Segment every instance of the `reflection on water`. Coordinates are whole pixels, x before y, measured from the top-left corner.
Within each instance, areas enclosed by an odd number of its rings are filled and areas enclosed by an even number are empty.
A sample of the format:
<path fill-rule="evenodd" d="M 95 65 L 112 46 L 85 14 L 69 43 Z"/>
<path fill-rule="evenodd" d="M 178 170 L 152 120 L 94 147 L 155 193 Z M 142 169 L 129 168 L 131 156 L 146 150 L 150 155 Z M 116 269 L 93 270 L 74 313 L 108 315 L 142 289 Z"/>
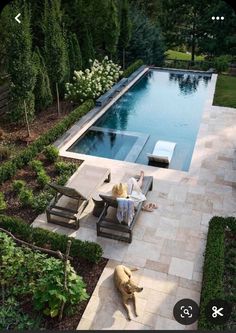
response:
<path fill-rule="evenodd" d="M 181 73 L 169 73 L 169 80 L 172 81 L 177 81 L 179 85 L 180 92 L 184 95 L 192 94 L 196 92 L 200 81 L 204 81 L 205 85 L 207 85 L 209 80 L 210 80 L 210 76 L 205 76 L 193 74 Z"/>

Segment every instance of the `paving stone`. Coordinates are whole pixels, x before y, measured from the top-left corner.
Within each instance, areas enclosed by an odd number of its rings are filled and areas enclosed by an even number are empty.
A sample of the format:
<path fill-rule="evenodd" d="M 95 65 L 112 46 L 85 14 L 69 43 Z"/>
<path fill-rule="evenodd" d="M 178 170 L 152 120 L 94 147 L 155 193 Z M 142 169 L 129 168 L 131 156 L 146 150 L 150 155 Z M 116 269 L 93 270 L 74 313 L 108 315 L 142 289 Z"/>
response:
<path fill-rule="evenodd" d="M 170 264 L 169 273 L 170 274 L 185 278 L 190 279 L 192 279 L 194 263 L 190 261 L 177 258 L 173 257 Z"/>

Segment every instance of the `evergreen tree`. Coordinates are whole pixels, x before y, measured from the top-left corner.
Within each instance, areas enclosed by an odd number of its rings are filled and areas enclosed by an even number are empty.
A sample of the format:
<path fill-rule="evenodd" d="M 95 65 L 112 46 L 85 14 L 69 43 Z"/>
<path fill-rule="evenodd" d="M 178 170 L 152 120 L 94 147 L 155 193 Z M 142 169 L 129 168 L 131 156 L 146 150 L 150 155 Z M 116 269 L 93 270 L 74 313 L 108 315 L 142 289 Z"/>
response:
<path fill-rule="evenodd" d="M 123 70 L 125 69 L 125 57 L 126 49 L 129 44 L 129 43 L 131 36 L 131 23 L 129 15 L 129 5 L 127 0 L 121 0 L 120 17 L 120 30 L 119 43 L 119 47 L 121 50 L 122 54 L 122 58 Z"/>
<path fill-rule="evenodd" d="M 40 53 L 39 48 L 37 47 L 34 54 L 34 60 L 37 70 L 36 82 L 34 91 L 35 99 L 35 107 L 37 111 L 40 111 L 52 104 L 53 100 L 50 87 L 50 84 L 44 60 L 41 54 Z"/>
<path fill-rule="evenodd" d="M 92 60 L 95 58 L 95 54 L 92 41 L 91 35 L 86 25 L 83 27 L 82 36 L 82 43 L 81 47 L 83 63 L 83 67 L 86 68 L 90 67 L 89 59 L 93 59 Z"/>
<path fill-rule="evenodd" d="M 119 35 L 119 27 L 118 12 L 115 1 L 113 0 L 109 0 L 108 4 L 107 13 L 106 12 L 107 18 L 105 28 L 104 40 L 105 44 L 105 49 L 111 57 L 116 53 Z"/>
<path fill-rule="evenodd" d="M 72 77 L 75 69 L 76 70 L 82 69 L 82 57 L 79 43 L 77 37 L 75 33 L 71 33 L 68 37 L 68 51 L 69 59 L 70 73 L 70 77 Z"/>
<path fill-rule="evenodd" d="M 31 14 L 28 5 L 24 2 L 15 1 L 4 8 L 4 15 L 8 15 L 9 19 L 7 25 L 5 28 L 8 33 L 8 36 L 6 40 L 6 48 L 8 59 L 8 66 L 7 71 L 10 76 L 10 120 L 23 123 L 25 122 L 25 106 L 29 121 L 33 119 L 34 115 L 34 96 L 33 92 L 35 85 L 36 68 L 33 61 L 32 52 L 32 39 L 30 22 Z M 21 25 L 15 20 L 14 21 L 15 13 L 21 12 Z"/>
<path fill-rule="evenodd" d="M 127 63 L 129 64 L 138 59 L 141 59 L 147 64 L 161 65 L 163 61 L 164 57 L 164 51 L 163 44 L 160 31 L 157 26 L 148 19 L 144 12 L 132 5 L 130 12 L 130 16 L 132 25 L 132 30 L 131 39 L 128 47 L 127 48 Z"/>
<path fill-rule="evenodd" d="M 44 43 L 45 61 L 47 68 L 48 73 L 51 86 L 51 90 L 54 97 L 56 93 L 56 86 L 59 85 L 59 92 L 64 92 L 64 82 L 68 79 L 69 75 L 68 60 L 68 56 L 67 47 L 61 24 L 62 14 L 60 7 L 60 0 L 55 0 L 51 1 L 45 0 L 44 15 L 43 23 L 44 25 Z"/>

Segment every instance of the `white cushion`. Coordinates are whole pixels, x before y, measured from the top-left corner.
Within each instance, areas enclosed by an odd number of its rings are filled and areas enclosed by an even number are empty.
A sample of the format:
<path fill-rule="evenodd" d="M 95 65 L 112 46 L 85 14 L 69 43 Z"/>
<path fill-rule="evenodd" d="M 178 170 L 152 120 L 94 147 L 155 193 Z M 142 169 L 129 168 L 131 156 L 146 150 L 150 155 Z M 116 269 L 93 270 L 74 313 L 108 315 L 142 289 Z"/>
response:
<path fill-rule="evenodd" d="M 169 164 L 173 155 L 176 144 L 177 143 L 167 141 L 163 141 L 159 140 L 160 141 L 157 141 L 152 153 L 153 154 L 147 154 L 147 156 L 149 159 L 150 160 L 163 163 L 167 163 Z"/>

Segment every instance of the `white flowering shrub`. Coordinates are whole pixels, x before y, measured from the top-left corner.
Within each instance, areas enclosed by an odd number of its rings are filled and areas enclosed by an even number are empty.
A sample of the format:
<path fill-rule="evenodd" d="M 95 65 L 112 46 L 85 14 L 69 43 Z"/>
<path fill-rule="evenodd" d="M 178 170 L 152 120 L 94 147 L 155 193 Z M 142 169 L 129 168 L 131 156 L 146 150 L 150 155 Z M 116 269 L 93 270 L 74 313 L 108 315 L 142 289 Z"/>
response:
<path fill-rule="evenodd" d="M 74 78 L 73 76 L 74 83 L 66 83 L 66 91 L 65 98 L 69 99 L 73 101 L 79 101 L 83 102 L 87 99 L 94 99 L 98 97 L 105 92 L 110 89 L 113 85 L 119 78 L 122 73 L 120 66 L 114 63 L 106 57 L 100 62 L 97 60 L 91 61 L 91 68 L 84 71 L 74 71 Z"/>

